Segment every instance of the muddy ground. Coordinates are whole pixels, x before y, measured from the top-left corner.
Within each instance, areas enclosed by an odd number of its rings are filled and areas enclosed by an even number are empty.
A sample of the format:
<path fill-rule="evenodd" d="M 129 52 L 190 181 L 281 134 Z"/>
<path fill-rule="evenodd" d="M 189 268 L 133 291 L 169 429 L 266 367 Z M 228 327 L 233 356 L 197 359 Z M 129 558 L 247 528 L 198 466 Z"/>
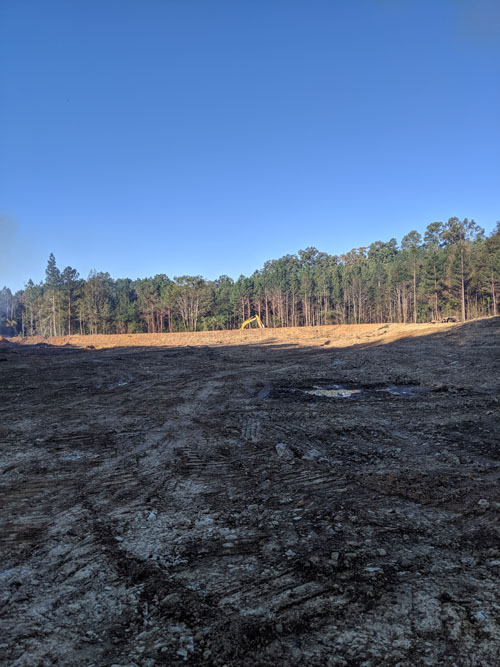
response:
<path fill-rule="evenodd" d="M 291 332 L 266 331 L 228 332 L 159 339 L 149 348 L 138 338 L 111 349 L 84 349 L 76 338 L 58 346 L 3 343 L 0 347 L 0 489 L 2 521 L 0 579 L 0 663 L 20 667 L 54 665 L 222 665 L 366 665 L 497 665 L 500 652 L 499 428 L 500 370 L 500 317 L 460 325 L 332 327 Z"/>

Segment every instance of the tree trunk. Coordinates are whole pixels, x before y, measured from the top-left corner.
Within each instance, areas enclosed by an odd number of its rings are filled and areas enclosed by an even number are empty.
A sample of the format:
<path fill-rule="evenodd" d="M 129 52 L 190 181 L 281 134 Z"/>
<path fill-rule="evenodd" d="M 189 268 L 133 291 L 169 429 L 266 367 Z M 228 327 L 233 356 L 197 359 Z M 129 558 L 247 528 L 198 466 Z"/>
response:
<path fill-rule="evenodd" d="M 495 283 L 493 269 L 491 271 L 491 289 L 493 305 L 493 316 L 497 316 L 497 305 L 496 298 Z"/>
<path fill-rule="evenodd" d="M 417 302 L 416 281 L 416 260 L 414 260 L 414 264 L 413 269 L 414 267 L 413 276 L 413 295 L 414 305 L 413 303 L 414 309 L 414 323 L 417 323 Z"/>
<path fill-rule="evenodd" d="M 464 262 L 463 247 L 461 250 L 461 289 L 462 321 L 465 322 L 466 320 L 466 316 L 465 295 L 465 290 L 464 267 Z"/>
<path fill-rule="evenodd" d="M 55 298 L 55 294 L 53 294 L 52 301 L 52 305 L 53 325 L 53 336 L 55 336 L 57 335 L 56 330 L 56 315 Z"/>
<path fill-rule="evenodd" d="M 68 336 L 71 336 L 71 298 L 72 297 L 68 296 Z"/>

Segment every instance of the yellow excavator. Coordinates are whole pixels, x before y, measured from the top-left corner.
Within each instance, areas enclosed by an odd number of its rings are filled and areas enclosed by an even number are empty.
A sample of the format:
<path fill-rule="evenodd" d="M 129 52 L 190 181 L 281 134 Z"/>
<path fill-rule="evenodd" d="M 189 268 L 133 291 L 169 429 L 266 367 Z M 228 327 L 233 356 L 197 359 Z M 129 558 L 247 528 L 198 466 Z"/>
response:
<path fill-rule="evenodd" d="M 253 322 L 255 321 L 257 324 L 259 328 L 264 328 L 264 326 L 259 316 L 260 315 L 254 315 L 254 316 L 247 319 L 242 323 L 240 329 L 244 329 Z"/>

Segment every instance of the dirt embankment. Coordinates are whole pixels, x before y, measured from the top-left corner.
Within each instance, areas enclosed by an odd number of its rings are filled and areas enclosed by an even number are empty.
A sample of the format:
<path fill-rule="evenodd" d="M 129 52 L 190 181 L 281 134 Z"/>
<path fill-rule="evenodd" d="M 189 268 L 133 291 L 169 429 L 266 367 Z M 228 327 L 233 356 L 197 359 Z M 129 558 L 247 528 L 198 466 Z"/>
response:
<path fill-rule="evenodd" d="M 26 345 L 47 344 L 57 346 L 70 345 L 83 348 L 91 346 L 96 349 L 105 349 L 119 347 L 147 347 L 170 346 L 175 347 L 213 345 L 232 346 L 247 343 L 264 344 L 273 342 L 288 343 L 295 345 L 305 344 L 343 347 L 362 342 L 378 341 L 383 342 L 393 341 L 399 338 L 426 335 L 449 329 L 453 324 L 371 324 L 261 329 L 231 330 L 199 332 L 150 334 L 82 335 L 63 336 L 44 338 L 40 336 L 10 339 L 11 341 Z"/>
<path fill-rule="evenodd" d="M 2 529 L 0 535 L 0 663 L 14 667 L 37 665 L 151 667 L 162 665 L 369 667 L 427 665 L 496 667 L 500 653 L 500 536 L 499 507 L 500 318 L 457 325 L 374 325 L 120 337 L 74 337 L 49 345 L 3 345 L 0 355 L 0 486 Z"/>

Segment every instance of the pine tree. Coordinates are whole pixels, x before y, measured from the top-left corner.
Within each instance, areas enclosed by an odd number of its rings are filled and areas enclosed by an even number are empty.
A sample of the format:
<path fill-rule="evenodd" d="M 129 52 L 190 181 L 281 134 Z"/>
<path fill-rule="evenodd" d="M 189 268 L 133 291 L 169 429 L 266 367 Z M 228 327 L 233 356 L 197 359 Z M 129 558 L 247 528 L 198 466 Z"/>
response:
<path fill-rule="evenodd" d="M 60 302 L 62 281 L 61 274 L 56 265 L 55 255 L 52 252 L 49 256 L 46 272 L 45 291 L 50 306 L 49 307 L 51 314 L 51 332 L 53 336 L 57 336 L 59 331 L 58 326 L 59 322 Z"/>

